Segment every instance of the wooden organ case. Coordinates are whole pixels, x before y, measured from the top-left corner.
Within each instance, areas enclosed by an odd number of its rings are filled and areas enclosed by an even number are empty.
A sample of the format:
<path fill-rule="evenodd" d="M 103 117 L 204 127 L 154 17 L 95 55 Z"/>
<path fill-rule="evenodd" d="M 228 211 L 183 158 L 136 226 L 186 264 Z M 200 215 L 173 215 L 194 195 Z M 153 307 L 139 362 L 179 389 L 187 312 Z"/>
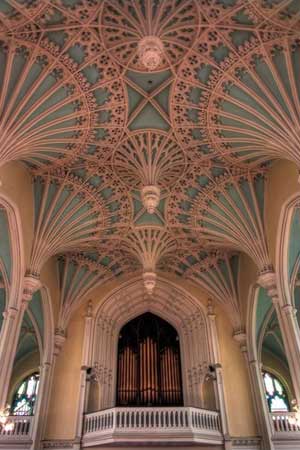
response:
<path fill-rule="evenodd" d="M 122 329 L 119 336 L 118 349 L 117 403 L 118 406 L 178 406 L 183 405 L 179 339 L 176 331 L 169 323 L 150 313 L 146 313 L 126 324 Z"/>

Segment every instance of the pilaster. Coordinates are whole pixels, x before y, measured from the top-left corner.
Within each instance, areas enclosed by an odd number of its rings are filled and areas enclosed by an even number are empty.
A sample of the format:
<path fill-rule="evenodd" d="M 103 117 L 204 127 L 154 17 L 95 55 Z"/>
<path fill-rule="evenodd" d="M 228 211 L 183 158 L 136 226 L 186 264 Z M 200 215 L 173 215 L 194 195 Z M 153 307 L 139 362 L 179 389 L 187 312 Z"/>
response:
<path fill-rule="evenodd" d="M 22 322 L 24 314 L 33 295 L 41 286 L 40 280 L 37 277 L 30 275 L 24 277 L 22 295 L 17 307 L 8 306 L 7 310 L 3 313 L 3 319 L 0 348 L 0 407 L 6 403 L 8 389 L 13 367 L 14 359 L 17 347 Z"/>
<path fill-rule="evenodd" d="M 217 395 L 217 400 L 221 418 L 222 426 L 222 430 L 224 437 L 224 446 L 225 450 L 229 450 L 232 448 L 232 444 L 229 432 L 228 415 L 226 403 L 226 399 L 223 380 L 223 371 L 222 367 L 220 363 L 220 356 L 216 323 L 216 315 L 214 311 L 213 305 L 211 300 L 209 300 L 207 308 L 207 313 L 209 333 L 209 341 L 211 344 L 211 352 L 214 358 L 213 362 L 213 366 L 215 373 L 215 384 Z"/>
<path fill-rule="evenodd" d="M 256 360 L 250 360 L 247 344 L 247 337 L 245 332 L 242 330 L 233 334 L 233 337 L 238 344 L 244 358 L 248 373 L 251 391 L 251 396 L 254 402 L 254 407 L 257 426 L 262 438 L 262 450 L 273 450 L 274 446 L 272 441 L 273 429 L 270 419 L 268 408 L 265 399 L 265 393 L 262 380 L 260 363 Z"/>
<path fill-rule="evenodd" d="M 91 382 L 87 380 L 87 369 L 90 368 L 91 364 L 90 352 L 92 335 L 93 315 L 93 310 L 92 303 L 93 302 L 89 301 L 86 309 L 85 322 L 85 326 L 83 346 L 82 353 L 82 362 L 80 376 L 80 389 L 78 401 L 77 415 L 76 426 L 76 438 L 81 439 L 83 423 L 83 417 L 86 410 L 87 399 L 89 388 L 89 382 Z"/>

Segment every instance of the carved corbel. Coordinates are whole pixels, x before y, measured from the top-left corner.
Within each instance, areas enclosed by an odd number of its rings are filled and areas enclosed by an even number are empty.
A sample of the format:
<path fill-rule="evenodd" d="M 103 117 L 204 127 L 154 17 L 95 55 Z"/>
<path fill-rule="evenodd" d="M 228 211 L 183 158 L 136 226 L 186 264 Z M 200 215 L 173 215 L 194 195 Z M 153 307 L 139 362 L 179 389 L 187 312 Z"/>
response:
<path fill-rule="evenodd" d="M 272 300 L 273 304 L 277 304 L 279 302 L 277 286 L 276 277 L 276 275 L 274 271 L 267 271 L 259 274 L 258 279 L 257 281 L 260 286 L 266 290 L 268 295 Z"/>
<path fill-rule="evenodd" d="M 25 304 L 26 303 L 30 302 L 34 293 L 40 289 L 42 285 L 38 276 L 30 274 L 24 277 L 23 288 L 23 293 L 22 300 Z"/>
<path fill-rule="evenodd" d="M 243 352 L 241 353 L 246 353 L 247 351 L 247 337 L 245 332 L 241 330 L 234 333 L 233 336 L 234 340 L 239 344 L 240 350 Z"/>
<path fill-rule="evenodd" d="M 56 328 L 54 338 L 54 356 L 58 356 L 61 351 L 62 348 L 66 339 L 66 334 L 64 329 L 60 328 Z"/>

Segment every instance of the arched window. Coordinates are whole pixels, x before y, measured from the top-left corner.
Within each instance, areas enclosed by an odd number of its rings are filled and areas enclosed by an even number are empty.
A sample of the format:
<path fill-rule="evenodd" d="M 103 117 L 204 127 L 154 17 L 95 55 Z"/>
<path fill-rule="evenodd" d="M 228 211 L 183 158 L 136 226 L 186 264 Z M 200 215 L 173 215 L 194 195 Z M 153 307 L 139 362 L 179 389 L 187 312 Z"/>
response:
<path fill-rule="evenodd" d="M 285 412 L 289 411 L 289 403 L 287 394 L 285 389 L 282 383 L 272 374 L 264 371 L 263 373 L 263 377 L 266 394 L 266 398 L 268 403 L 269 411 L 272 412 Z"/>
<path fill-rule="evenodd" d="M 122 329 L 119 336 L 118 355 L 117 405 L 122 406 L 134 405 L 147 406 L 183 405 L 180 361 L 179 340 L 176 330 L 169 324 L 151 313 L 146 313 L 126 324 Z"/>
<path fill-rule="evenodd" d="M 33 373 L 24 379 L 19 385 L 14 395 L 11 407 L 11 415 L 33 415 L 38 390 L 39 382 L 39 373 Z"/>

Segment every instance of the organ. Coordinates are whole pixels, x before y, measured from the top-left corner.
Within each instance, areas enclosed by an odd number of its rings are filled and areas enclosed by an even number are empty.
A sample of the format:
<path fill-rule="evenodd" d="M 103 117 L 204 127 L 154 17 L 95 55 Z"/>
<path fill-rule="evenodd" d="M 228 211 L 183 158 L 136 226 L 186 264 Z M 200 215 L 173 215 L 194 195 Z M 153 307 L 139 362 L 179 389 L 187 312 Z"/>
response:
<path fill-rule="evenodd" d="M 117 399 L 117 406 L 178 406 L 183 404 L 179 340 L 176 330 L 169 323 L 150 313 L 146 313 L 133 320 L 124 326 L 119 334 L 118 353 Z"/>

